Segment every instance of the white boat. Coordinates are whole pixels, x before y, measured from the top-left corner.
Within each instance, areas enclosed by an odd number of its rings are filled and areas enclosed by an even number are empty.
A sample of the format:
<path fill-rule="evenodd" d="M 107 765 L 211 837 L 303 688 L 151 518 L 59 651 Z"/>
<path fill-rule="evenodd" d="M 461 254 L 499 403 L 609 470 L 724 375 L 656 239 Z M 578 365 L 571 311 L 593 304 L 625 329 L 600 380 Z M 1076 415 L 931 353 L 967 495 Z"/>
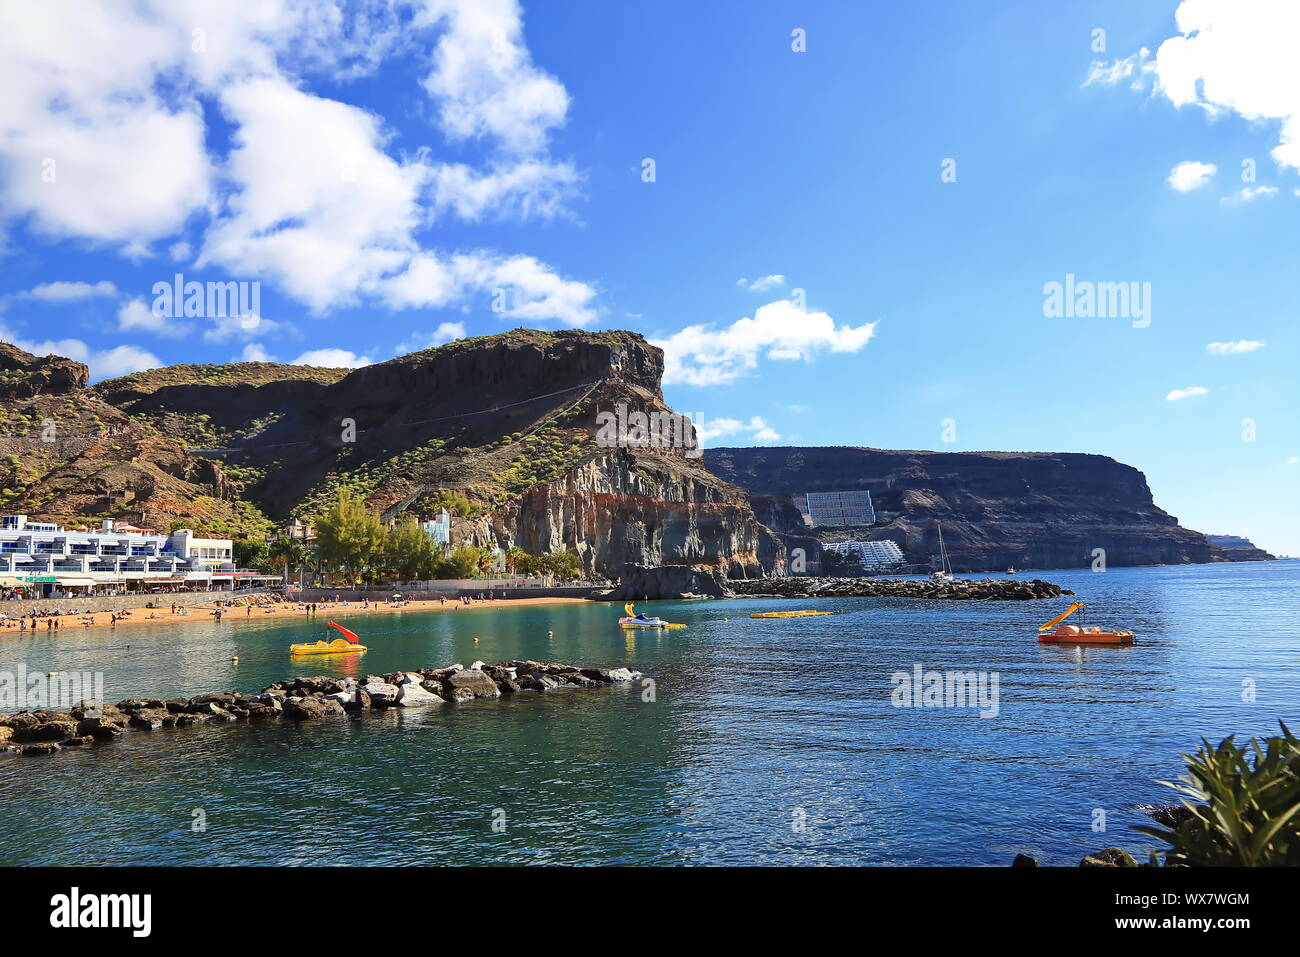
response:
<path fill-rule="evenodd" d="M 938 523 L 938 532 L 940 552 L 940 569 L 930 573 L 930 579 L 934 581 L 950 581 L 954 578 L 942 534 L 942 528 L 941 523 Z"/>

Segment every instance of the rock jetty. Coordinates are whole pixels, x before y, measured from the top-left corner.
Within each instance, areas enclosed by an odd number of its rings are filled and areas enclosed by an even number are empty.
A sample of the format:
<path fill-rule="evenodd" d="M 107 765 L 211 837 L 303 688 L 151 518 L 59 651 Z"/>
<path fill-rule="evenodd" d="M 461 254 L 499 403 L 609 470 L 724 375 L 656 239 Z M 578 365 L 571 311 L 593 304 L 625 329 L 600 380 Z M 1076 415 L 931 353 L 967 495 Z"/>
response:
<path fill-rule="evenodd" d="M 525 660 L 512 660 L 493 665 L 475 662 L 468 668 L 459 665 L 361 678 L 319 676 L 292 678 L 276 682 L 256 694 L 225 692 L 192 697 L 127 699 L 115 705 L 86 699 L 67 712 L 40 710 L 0 716 L 0 750 L 31 756 L 51 755 L 64 748 L 88 746 L 112 741 L 124 733 L 207 724 L 279 720 L 303 721 L 396 708 L 439 706 L 520 693 L 595 688 L 639 679 L 642 673 L 624 668 L 598 668 Z"/>
<path fill-rule="evenodd" d="M 945 581 L 918 579 L 788 577 L 730 581 L 730 587 L 737 597 L 796 598 L 825 597 L 895 597 L 950 600 L 1029 600 L 1067 596 L 1075 594 L 1050 582 L 1034 579 L 956 579 Z"/>

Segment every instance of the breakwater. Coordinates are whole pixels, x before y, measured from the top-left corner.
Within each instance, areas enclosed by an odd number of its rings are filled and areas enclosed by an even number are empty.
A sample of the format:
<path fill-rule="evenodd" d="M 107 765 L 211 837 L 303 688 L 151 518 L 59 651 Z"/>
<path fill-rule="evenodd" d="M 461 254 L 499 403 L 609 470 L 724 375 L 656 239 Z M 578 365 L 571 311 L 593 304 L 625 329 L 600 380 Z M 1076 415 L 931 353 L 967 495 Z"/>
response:
<path fill-rule="evenodd" d="M 281 720 L 302 721 L 400 708 L 441 706 L 520 693 L 588 689 L 640 679 L 642 673 L 621 667 L 610 669 L 528 660 L 510 660 L 492 666 L 476 661 L 468 669 L 461 665 L 359 678 L 319 676 L 291 678 L 275 682 L 256 694 L 228 692 L 165 699 L 133 698 L 112 705 L 93 699 L 82 700 L 67 711 L 35 710 L 0 717 L 0 749 L 29 756 L 51 755 L 65 747 L 81 747 L 110 742 L 126 732 L 188 727 L 201 724 Z"/>
<path fill-rule="evenodd" d="M 946 581 L 906 579 L 789 577 L 730 581 L 729 586 L 737 597 L 811 598 L 818 597 L 897 597 L 948 600 L 1030 600 L 1073 595 L 1071 591 L 1049 582 L 1036 579 L 955 579 Z"/>

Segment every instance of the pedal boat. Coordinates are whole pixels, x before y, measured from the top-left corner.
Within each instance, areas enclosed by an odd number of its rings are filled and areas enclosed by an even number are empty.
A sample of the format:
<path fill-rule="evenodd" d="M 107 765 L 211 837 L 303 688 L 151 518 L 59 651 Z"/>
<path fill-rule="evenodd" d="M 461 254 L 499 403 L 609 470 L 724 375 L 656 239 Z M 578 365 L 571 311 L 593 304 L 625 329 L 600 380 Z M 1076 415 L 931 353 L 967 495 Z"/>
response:
<path fill-rule="evenodd" d="M 1093 644 L 1104 645 L 1132 645 L 1136 636 L 1130 631 L 1091 627 L 1084 627 L 1062 624 L 1065 619 L 1075 612 L 1087 608 L 1083 602 L 1072 603 L 1064 614 L 1039 627 L 1039 643 Z M 1055 631 L 1049 630 L 1056 626 Z"/>
<path fill-rule="evenodd" d="M 749 616 L 755 619 L 790 618 L 825 616 L 833 614 L 833 612 L 817 610 L 796 610 L 792 611 L 783 611 L 759 613 L 754 613 Z"/>
<path fill-rule="evenodd" d="M 319 640 L 313 643 L 291 644 L 290 649 L 291 655 L 340 654 L 363 652 L 368 651 L 367 647 L 359 643 L 359 638 L 356 634 L 332 621 L 328 621 L 326 627 L 335 629 L 344 636 L 330 641 Z"/>
<path fill-rule="evenodd" d="M 647 628 L 685 628 L 685 624 L 669 622 L 657 617 L 636 613 L 631 603 L 624 606 L 628 616 L 619 619 L 619 626 L 626 629 Z"/>

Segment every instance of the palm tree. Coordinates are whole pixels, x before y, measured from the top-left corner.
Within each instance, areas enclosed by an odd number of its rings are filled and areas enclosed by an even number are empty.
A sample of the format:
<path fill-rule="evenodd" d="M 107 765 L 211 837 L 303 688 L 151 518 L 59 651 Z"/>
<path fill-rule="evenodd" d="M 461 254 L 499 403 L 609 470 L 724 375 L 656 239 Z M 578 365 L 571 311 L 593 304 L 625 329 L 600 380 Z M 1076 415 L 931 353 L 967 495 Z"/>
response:
<path fill-rule="evenodd" d="M 307 562 L 309 556 L 307 551 L 302 544 L 295 539 L 287 536 L 282 536 L 271 543 L 268 550 L 268 560 L 282 565 L 283 571 L 284 583 L 287 587 L 290 567 L 299 568 Z"/>

